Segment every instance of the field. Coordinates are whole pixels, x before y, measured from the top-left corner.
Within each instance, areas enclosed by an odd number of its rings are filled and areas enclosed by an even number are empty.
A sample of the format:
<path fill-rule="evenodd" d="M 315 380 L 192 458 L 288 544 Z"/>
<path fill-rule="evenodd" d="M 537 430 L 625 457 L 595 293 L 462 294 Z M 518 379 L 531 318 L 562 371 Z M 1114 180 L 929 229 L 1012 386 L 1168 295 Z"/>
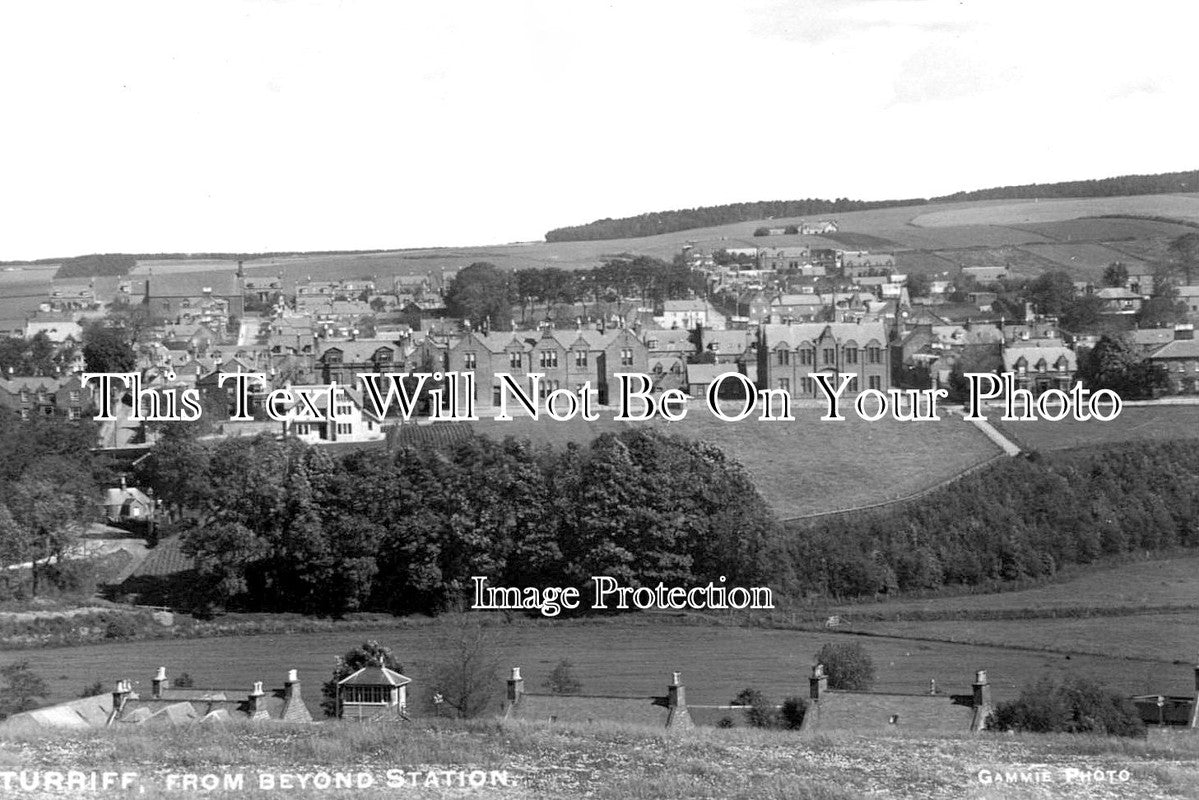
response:
<path fill-rule="evenodd" d="M 1124 442 L 1150 440 L 1174 441 L 1180 439 L 1199 438 L 1199 406 L 1185 405 L 1126 406 L 1117 419 L 1111 422 L 1089 421 L 1083 422 L 1067 419 L 1058 422 L 1038 421 L 999 422 L 999 413 L 990 415 L 992 424 L 1027 449 L 1050 451 L 1090 445 L 1114 444 Z"/>
<path fill-rule="evenodd" d="M 1172 194 L 1103 198 L 1002 201 L 986 205 L 962 204 L 957 208 L 932 211 L 917 215 L 910 221 L 913 225 L 924 227 L 949 227 L 978 224 L 993 225 L 1015 225 L 1072 220 L 1081 217 L 1120 214 L 1166 217 L 1199 222 L 1199 194 Z"/>
<path fill-rule="evenodd" d="M 405 726 L 327 724 L 313 728 L 232 725 L 205 729 L 131 727 L 47 735 L 10 735 L 0 742 L 0 768 L 117 770 L 137 773 L 128 790 L 87 792 L 89 797 L 198 797 L 235 798 L 285 797 L 301 799 L 409 797 L 546 798 L 620 800 L 719 798 L 730 800 L 849 800 L 853 798 L 1131 798 L 1196 797 L 1195 781 L 1199 774 L 1199 741 L 1185 734 L 1133 742 L 1064 735 L 927 737 L 898 735 L 865 738 L 843 735 L 807 737 L 784 731 L 700 729 L 676 733 L 631 726 L 439 721 Z M 313 778 L 319 771 L 366 773 L 362 788 L 331 790 L 308 786 L 281 791 L 276 784 L 281 772 Z M 185 775 L 241 776 L 244 788 L 237 790 L 179 790 Z M 991 775 L 1007 770 L 1024 770 L 1047 776 L 1037 784 L 995 784 Z M 479 788 L 457 788 L 455 772 L 484 771 Z M 1116 782 L 1070 779 L 1083 770 L 1111 770 Z M 387 787 L 388 770 L 416 773 L 413 777 L 391 773 L 396 785 Z M 275 778 L 276 789 L 261 789 L 264 774 Z M 452 771 L 440 783 L 435 769 Z"/>
<path fill-rule="evenodd" d="M 673 671 L 682 671 L 691 703 L 724 704 L 746 686 L 758 688 L 775 699 L 804 693 L 815 653 L 828 641 L 861 641 L 876 664 L 876 690 L 918 693 L 926 691 L 931 678 L 947 691 L 966 692 L 976 669 L 987 669 L 998 700 L 1013 699 L 1025 685 L 1048 673 L 1075 671 L 1131 694 L 1153 692 L 1187 693 L 1193 685 L 1191 666 L 1154 654 L 1159 643 L 1137 638 L 1111 642 L 1106 652 L 1052 651 L 910 639 L 901 627 L 895 636 L 860 637 L 851 633 L 739 627 L 647 614 L 615 619 L 579 620 L 521 620 L 506 624 L 500 612 L 490 612 L 503 665 L 521 666 L 529 687 L 539 686 L 558 661 L 568 657 L 588 694 L 639 695 L 661 693 Z M 312 697 L 333 669 L 334 657 L 371 638 L 391 647 L 414 682 L 413 698 L 423 698 L 439 648 L 439 624 L 400 619 L 395 625 L 363 630 L 178 640 L 156 640 L 21 651 L 19 657 L 50 682 L 55 702 L 72 698 L 85 686 L 126 677 L 145 687 L 154 669 L 161 664 L 174 676 L 186 670 L 200 686 L 249 687 L 256 680 L 280 686 L 288 669 L 297 668 Z"/>
<path fill-rule="evenodd" d="M 738 423 L 721 422 L 704 407 L 693 402 L 686 419 L 679 423 L 653 422 L 668 432 L 714 443 L 746 467 L 764 498 L 781 518 L 789 518 L 862 506 L 905 497 L 947 480 L 1000 452 L 973 426 L 956 417 L 919 424 L 882 420 L 868 424 L 850 413 L 844 422 L 821 422 L 822 409 L 804 407 L 794 408 L 795 422 L 762 422 L 751 418 Z M 499 439 L 508 435 L 563 447 L 568 440 L 586 444 L 605 431 L 619 431 L 637 423 L 612 421 L 613 411 L 604 411 L 596 422 L 517 419 L 505 423 L 486 419 L 473 424 L 478 431 Z"/>

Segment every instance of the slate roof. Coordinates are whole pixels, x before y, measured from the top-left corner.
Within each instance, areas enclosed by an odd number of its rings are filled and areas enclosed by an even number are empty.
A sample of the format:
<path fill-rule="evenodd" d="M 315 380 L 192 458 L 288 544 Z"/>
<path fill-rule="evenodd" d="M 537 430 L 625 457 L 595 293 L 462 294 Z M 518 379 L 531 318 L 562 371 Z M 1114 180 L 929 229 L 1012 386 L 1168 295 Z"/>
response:
<path fill-rule="evenodd" d="M 1177 358 L 1194 359 L 1199 358 L 1199 339 L 1174 339 L 1150 355 L 1151 360 L 1167 358 Z"/>
<path fill-rule="evenodd" d="M 179 272 L 162 275 L 151 275 L 146 279 L 147 293 L 150 298 L 191 297 L 201 297 L 207 295 L 219 297 L 240 297 L 242 293 L 237 276 L 234 272 Z M 211 292 L 204 292 L 205 287 Z"/>
<path fill-rule="evenodd" d="M 826 732 L 841 731 L 858 733 L 909 730 L 924 733 L 962 734 L 970 732 L 975 721 L 976 712 L 972 705 L 972 695 L 913 695 L 867 692 L 850 692 L 825 690 L 818 701 L 810 702 L 801 728 L 802 732 Z"/>
<path fill-rule="evenodd" d="M 401 354 L 400 348 L 393 341 L 382 339 L 368 339 L 361 338 L 352 340 L 335 340 L 325 342 L 318 351 L 317 360 L 323 359 L 327 353 L 333 350 L 341 350 L 343 363 L 370 363 L 379 350 L 384 348 L 392 351 L 392 359 L 396 360 Z"/>
<path fill-rule="evenodd" d="M 826 329 L 840 342 L 852 341 L 863 344 L 873 340 L 881 344 L 888 342 L 884 322 L 858 323 L 836 323 L 814 322 L 787 325 L 769 324 L 760 326 L 767 347 L 773 348 L 780 344 L 785 344 L 794 347 L 802 343 L 814 342 L 825 334 Z"/>
<path fill-rule="evenodd" d="M 1026 362 L 1026 369 L 1031 372 L 1041 360 L 1045 361 L 1048 370 L 1057 370 L 1058 359 L 1065 358 L 1065 370 L 1072 371 L 1077 370 L 1077 359 L 1075 353 L 1064 345 L 1056 344 L 1049 346 L 1030 346 L 1026 345 L 1005 347 L 1003 352 L 1004 370 L 1013 372 L 1017 371 L 1017 362 L 1023 357 Z"/>

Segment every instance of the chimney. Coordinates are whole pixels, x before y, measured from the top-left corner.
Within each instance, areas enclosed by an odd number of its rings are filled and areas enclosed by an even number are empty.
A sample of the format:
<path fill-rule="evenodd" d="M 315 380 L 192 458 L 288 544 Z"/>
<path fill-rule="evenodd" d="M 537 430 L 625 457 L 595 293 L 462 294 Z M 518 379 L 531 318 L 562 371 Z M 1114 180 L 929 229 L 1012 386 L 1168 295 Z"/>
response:
<path fill-rule="evenodd" d="M 810 699 L 818 701 L 823 693 L 828 690 L 828 679 L 825 673 L 823 665 L 818 663 L 812 667 L 812 674 L 809 680 L 810 688 Z"/>
<path fill-rule="evenodd" d="M 262 699 L 265 695 L 262 687 L 263 685 L 261 681 L 254 682 L 252 690 L 248 697 L 247 714 L 251 720 L 257 720 L 269 718 Z"/>
<path fill-rule="evenodd" d="M 507 699 L 510 704 L 515 704 L 524 692 L 524 685 L 520 671 L 520 667 L 512 667 L 511 676 L 508 682 Z"/>
<path fill-rule="evenodd" d="M 975 681 L 973 685 L 973 707 L 976 709 L 991 707 L 991 690 L 985 670 L 980 670 L 976 672 Z"/>
<path fill-rule="evenodd" d="M 131 683 L 126 679 L 118 681 L 112 693 L 114 714 L 119 714 L 123 709 L 132 692 Z"/>
<path fill-rule="evenodd" d="M 667 704 L 670 709 L 686 706 L 685 692 L 685 688 L 681 683 L 681 672 L 672 672 L 672 682 L 668 687 Z"/>
<path fill-rule="evenodd" d="M 296 669 L 291 669 L 288 673 L 285 685 L 285 692 L 284 696 L 286 701 L 290 701 L 300 696 L 301 685 L 298 677 L 298 673 Z"/>
<path fill-rule="evenodd" d="M 166 674 L 165 666 L 160 666 L 152 681 L 152 697 L 158 699 L 162 697 L 163 690 L 168 687 L 168 680 Z"/>
<path fill-rule="evenodd" d="M 930 679 L 930 684 L 929 695 L 937 695 L 937 690 L 936 683 L 935 679 Z"/>

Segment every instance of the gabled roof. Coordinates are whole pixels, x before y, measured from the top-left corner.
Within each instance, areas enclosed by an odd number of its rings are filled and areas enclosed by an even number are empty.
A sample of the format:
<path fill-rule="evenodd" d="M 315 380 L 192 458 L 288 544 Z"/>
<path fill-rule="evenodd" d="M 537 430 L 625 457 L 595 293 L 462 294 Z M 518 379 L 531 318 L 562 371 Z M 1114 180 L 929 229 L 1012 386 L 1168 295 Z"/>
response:
<path fill-rule="evenodd" d="M 1199 339 L 1175 339 L 1154 352 L 1149 358 L 1153 360 L 1165 358 L 1176 358 L 1199 359 Z"/>
<path fill-rule="evenodd" d="M 351 340 L 338 340 L 328 341 L 321 345 L 318 351 L 317 359 L 322 360 L 329 351 L 336 350 L 342 352 L 342 361 L 349 363 L 369 363 L 382 348 L 391 352 L 393 361 L 400 353 L 400 349 L 393 341 L 382 339 L 365 339 L 361 338 Z"/>
<path fill-rule="evenodd" d="M 1051 346 L 1017 346 L 1005 347 L 1003 353 L 1004 368 L 1008 371 L 1016 371 L 1022 358 L 1027 369 L 1032 370 L 1040 361 L 1044 360 L 1048 369 L 1053 370 L 1058 369 L 1057 365 L 1061 359 L 1065 359 L 1065 369 L 1072 372 L 1077 369 L 1077 359 L 1075 353 L 1065 346 L 1059 344 Z"/>
<path fill-rule="evenodd" d="M 839 342 L 853 341 L 863 345 L 873 340 L 881 344 L 888 342 L 884 323 L 880 322 L 834 323 L 817 322 L 786 325 L 778 324 L 771 324 L 760 326 L 767 347 L 772 349 L 782 344 L 793 348 L 802 343 L 814 342 L 829 333 Z"/>

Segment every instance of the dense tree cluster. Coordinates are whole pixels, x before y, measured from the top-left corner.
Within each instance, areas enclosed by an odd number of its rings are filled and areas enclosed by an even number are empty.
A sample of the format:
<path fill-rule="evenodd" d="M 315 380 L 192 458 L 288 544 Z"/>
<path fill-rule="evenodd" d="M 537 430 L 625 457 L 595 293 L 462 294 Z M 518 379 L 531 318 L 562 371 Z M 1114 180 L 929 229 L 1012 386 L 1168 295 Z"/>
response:
<path fill-rule="evenodd" d="M 75 349 L 70 346 L 59 347 L 44 331 L 39 331 L 31 337 L 0 337 L 0 371 L 6 376 L 26 376 L 43 377 L 54 376 L 68 371 Z"/>
<path fill-rule="evenodd" d="M 5 455 L 0 464 L 0 565 L 33 564 L 29 570 L 0 570 L 0 597 L 35 596 L 49 588 L 65 589 L 73 578 L 63 572 L 62 558 L 77 541 L 87 524 L 95 519 L 100 488 L 110 478 L 107 467 L 89 451 L 95 440 L 95 422 L 36 417 L 26 421 L 7 413 L 0 415 L 0 451 Z"/>
<path fill-rule="evenodd" d="M 744 471 L 716 448 L 645 429 L 600 436 L 589 448 L 537 449 L 522 441 L 473 437 L 444 449 L 362 451 L 334 461 L 326 453 L 293 440 L 231 439 L 212 444 L 172 437 L 144 462 L 144 477 L 163 500 L 197 511 L 196 524 L 183 534 L 185 551 L 195 556 L 203 590 L 197 605 L 334 613 L 367 608 L 403 613 L 448 609 L 470 595 L 472 575 L 487 575 L 495 586 L 578 586 L 586 597 L 590 575 L 610 575 L 626 585 L 688 585 L 726 577 L 730 585 L 763 585 L 774 559 L 769 548 L 780 541 L 777 525 Z"/>
<path fill-rule="evenodd" d="M 594 269 L 569 271 L 552 267 L 524 269 L 508 272 L 487 262 L 477 262 L 461 270 L 450 283 L 445 297 L 449 314 L 469 320 L 476 327 L 488 324 L 494 329 L 507 328 L 512 318 L 513 306 L 519 306 L 523 318 L 531 305 L 550 306 L 562 304 L 615 302 L 623 298 L 636 297 L 647 303 L 658 304 L 668 299 L 680 299 L 702 293 L 705 287 L 703 277 L 689 269 L 680 260 L 669 262 L 646 256 L 622 256 L 609 259 Z"/>
<path fill-rule="evenodd" d="M 793 590 L 842 597 L 976 585 L 1047 576 L 1066 564 L 1092 562 L 1101 556 L 1199 545 L 1199 454 L 1190 442 L 1149 442 L 1063 452 L 1044 457 L 1005 460 L 919 500 L 882 511 L 847 515 L 792 529 L 788 540 Z"/>

